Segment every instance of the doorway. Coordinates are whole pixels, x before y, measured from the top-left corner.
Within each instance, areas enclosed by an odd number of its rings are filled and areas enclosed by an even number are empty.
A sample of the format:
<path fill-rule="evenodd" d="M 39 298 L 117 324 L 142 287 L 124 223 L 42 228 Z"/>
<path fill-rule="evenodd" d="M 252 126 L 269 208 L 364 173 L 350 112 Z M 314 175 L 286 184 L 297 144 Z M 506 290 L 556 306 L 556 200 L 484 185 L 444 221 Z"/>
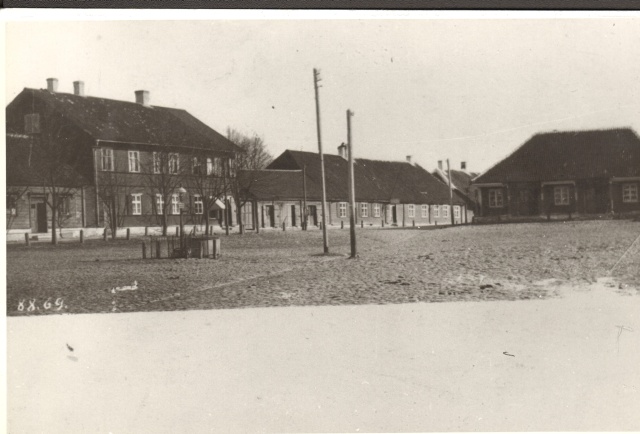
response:
<path fill-rule="evenodd" d="M 34 233 L 48 233 L 47 214 L 47 207 L 45 202 L 41 199 L 32 199 L 31 206 L 31 231 Z"/>
<path fill-rule="evenodd" d="M 308 214 L 310 222 L 315 226 L 318 226 L 317 212 L 317 208 L 315 205 L 311 205 L 309 206 L 308 207 Z"/>
<path fill-rule="evenodd" d="M 397 225 L 397 209 L 396 205 L 392 205 L 391 209 L 392 213 L 392 224 Z"/>
<path fill-rule="evenodd" d="M 291 205 L 291 225 L 292 227 L 296 227 L 297 225 L 296 213 L 296 209 L 295 205 Z"/>

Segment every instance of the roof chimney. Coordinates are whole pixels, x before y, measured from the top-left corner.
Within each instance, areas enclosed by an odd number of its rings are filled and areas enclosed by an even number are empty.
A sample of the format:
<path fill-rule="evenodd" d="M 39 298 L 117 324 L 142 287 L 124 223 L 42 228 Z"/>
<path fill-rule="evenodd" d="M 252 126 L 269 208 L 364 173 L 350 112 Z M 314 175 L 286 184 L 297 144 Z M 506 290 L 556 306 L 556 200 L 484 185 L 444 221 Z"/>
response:
<path fill-rule="evenodd" d="M 465 171 L 466 169 L 466 163 L 467 162 L 463 161 L 461 163 L 461 170 Z"/>
<path fill-rule="evenodd" d="M 145 90 L 136 90 L 135 93 L 136 99 L 136 103 L 146 106 L 149 106 L 150 96 L 149 91 Z"/>
<path fill-rule="evenodd" d="M 57 92 L 58 84 L 58 79 L 56 78 L 47 78 L 47 90 L 50 92 Z"/>
<path fill-rule="evenodd" d="M 442 160 L 438 160 L 438 168 L 439 170 L 443 170 Z"/>
<path fill-rule="evenodd" d="M 74 81 L 73 84 L 74 90 L 74 94 L 80 96 L 84 96 L 84 82 L 82 81 Z"/>
<path fill-rule="evenodd" d="M 345 159 L 348 159 L 347 151 L 347 147 L 345 143 L 342 143 L 338 148 L 338 150 L 339 156 Z"/>
<path fill-rule="evenodd" d="M 411 155 L 407 155 L 406 157 L 406 161 L 410 164 L 412 164 L 412 157 Z"/>

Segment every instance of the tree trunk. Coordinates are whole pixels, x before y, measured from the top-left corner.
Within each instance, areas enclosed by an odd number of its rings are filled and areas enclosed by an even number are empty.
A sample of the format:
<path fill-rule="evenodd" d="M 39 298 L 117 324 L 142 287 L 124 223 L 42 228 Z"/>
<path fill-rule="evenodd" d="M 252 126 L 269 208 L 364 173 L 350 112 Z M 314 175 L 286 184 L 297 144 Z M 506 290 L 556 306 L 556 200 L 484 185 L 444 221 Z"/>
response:
<path fill-rule="evenodd" d="M 238 226 L 239 230 L 239 234 L 244 234 L 244 226 L 242 218 L 242 206 L 238 204 L 240 203 L 239 201 L 235 203 L 237 204 L 236 208 L 236 213 Z"/>
<path fill-rule="evenodd" d="M 57 245 L 58 241 L 56 229 L 57 224 L 57 199 L 55 194 L 53 194 L 52 197 L 52 239 L 51 241 L 53 245 Z"/>
<path fill-rule="evenodd" d="M 209 212 L 207 207 L 205 218 L 205 234 L 206 236 L 210 235 L 209 230 Z"/>
<path fill-rule="evenodd" d="M 168 229 L 167 218 L 167 217 L 166 213 L 163 213 L 162 218 L 162 234 L 163 236 L 167 236 Z"/>

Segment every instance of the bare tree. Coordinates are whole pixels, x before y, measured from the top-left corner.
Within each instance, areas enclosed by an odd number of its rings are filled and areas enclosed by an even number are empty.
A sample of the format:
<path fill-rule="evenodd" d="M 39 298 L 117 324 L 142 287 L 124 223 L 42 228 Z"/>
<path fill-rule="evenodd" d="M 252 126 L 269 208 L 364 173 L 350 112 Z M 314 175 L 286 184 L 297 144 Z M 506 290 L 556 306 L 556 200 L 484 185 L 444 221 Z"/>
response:
<path fill-rule="evenodd" d="M 228 158 L 223 158 L 219 156 L 212 156 L 210 151 L 203 149 L 197 149 L 192 151 L 191 156 L 191 174 L 188 178 L 189 190 L 199 197 L 202 209 L 195 209 L 195 202 L 192 212 L 199 216 L 202 212 L 201 223 L 205 223 L 205 234 L 209 236 L 209 212 L 212 208 L 218 199 L 224 198 L 226 194 L 225 190 L 224 173 L 224 161 Z"/>
<path fill-rule="evenodd" d="M 127 214 L 126 197 L 131 191 L 131 187 L 127 186 L 126 180 L 122 173 L 118 171 L 117 162 L 114 160 L 114 171 L 104 171 L 100 173 L 100 187 L 98 195 L 104 211 L 105 221 L 111 232 L 112 239 L 116 239 L 117 233 L 117 229 L 123 226 L 125 217 Z"/>
<path fill-rule="evenodd" d="M 242 209 L 250 198 L 247 194 L 255 180 L 255 177 L 250 176 L 238 178 L 236 175 L 237 170 L 251 171 L 263 169 L 274 159 L 268 151 L 262 138 L 256 135 L 252 137 L 243 134 L 233 129 L 228 129 L 227 132 L 228 139 L 237 145 L 240 149 L 236 156 L 235 163 L 230 163 L 227 171 L 232 196 L 236 205 L 236 213 L 240 233 L 244 234 L 244 223 L 242 220 Z"/>
<path fill-rule="evenodd" d="M 157 150 L 153 152 L 151 161 L 144 170 L 146 177 L 146 184 L 152 194 L 153 211 L 157 221 L 162 227 L 162 234 L 166 237 L 168 228 L 168 212 L 172 206 L 171 202 L 174 195 L 178 193 L 179 188 L 186 182 L 185 177 L 188 173 L 187 168 L 189 165 L 185 158 L 178 153 L 167 147 L 162 146 L 158 146 Z"/>
<path fill-rule="evenodd" d="M 58 244 L 57 230 L 61 210 L 66 206 L 65 201 L 72 197 L 75 193 L 85 182 L 79 170 L 82 161 L 82 153 L 78 150 L 78 145 L 81 139 L 80 134 L 76 128 L 57 113 L 49 110 L 34 116 L 37 121 L 31 121 L 38 126 L 33 126 L 31 146 L 27 164 L 30 174 L 43 189 L 45 202 L 51 211 L 52 239 L 52 244 Z"/>

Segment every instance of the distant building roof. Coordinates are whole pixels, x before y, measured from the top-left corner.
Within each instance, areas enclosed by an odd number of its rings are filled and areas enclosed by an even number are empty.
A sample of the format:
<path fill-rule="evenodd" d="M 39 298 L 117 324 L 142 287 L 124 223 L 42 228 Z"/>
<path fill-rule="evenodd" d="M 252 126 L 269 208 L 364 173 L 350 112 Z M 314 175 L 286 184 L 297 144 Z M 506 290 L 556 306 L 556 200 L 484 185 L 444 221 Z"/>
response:
<path fill-rule="evenodd" d="M 422 167 L 405 162 L 397 162 L 373 160 L 356 158 L 354 162 L 354 173 L 356 201 L 385 203 L 395 199 L 402 203 L 429 204 L 449 204 L 449 189 Z M 310 200 L 319 200 L 321 196 L 321 175 L 319 154 L 310 152 L 286 150 L 269 165 L 267 169 L 292 170 L 301 170 L 306 167 L 307 195 Z M 342 156 L 324 154 L 327 199 L 333 201 L 348 201 L 348 163 Z M 454 197 L 454 203 L 460 205 L 465 204 L 459 197 Z M 302 190 L 300 181 L 300 195 Z"/>
<path fill-rule="evenodd" d="M 184 110 L 95 97 L 25 88 L 7 108 L 8 112 L 12 105 L 33 99 L 39 99 L 84 130 L 95 139 L 116 142 L 173 146 L 183 146 L 233 152 L 238 150 L 237 146 L 220 134 Z M 21 133 L 24 131 L 8 131 L 14 133 Z"/>
<path fill-rule="evenodd" d="M 303 190 L 302 171 L 298 170 L 239 170 L 237 173 L 238 183 L 252 199 L 268 201 L 269 200 L 280 200 L 297 199 L 303 197 Z"/>
<path fill-rule="evenodd" d="M 640 176 L 640 139 L 631 128 L 558 132 L 552 132 L 536 134 L 509 156 L 472 181 L 475 183 L 554 181 L 596 178 L 623 177 Z"/>

